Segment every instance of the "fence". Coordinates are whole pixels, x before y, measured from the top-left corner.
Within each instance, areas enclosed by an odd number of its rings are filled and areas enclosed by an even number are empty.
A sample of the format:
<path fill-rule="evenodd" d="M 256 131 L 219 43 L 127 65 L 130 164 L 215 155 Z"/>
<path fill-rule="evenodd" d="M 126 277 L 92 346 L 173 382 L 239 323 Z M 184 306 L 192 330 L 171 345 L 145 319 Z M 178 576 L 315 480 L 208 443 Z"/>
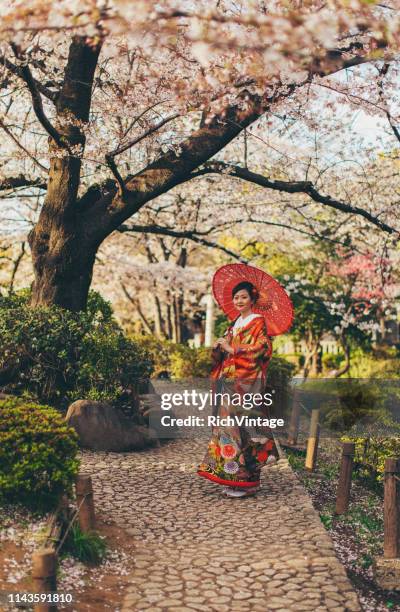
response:
<path fill-rule="evenodd" d="M 384 551 L 383 558 L 387 560 L 391 559 L 400 561 L 400 457 L 385 458 L 384 479 L 384 543 L 383 547 Z M 350 508 L 352 478 L 354 465 L 355 443 L 351 442 L 343 442 L 342 446 L 335 506 L 335 514 L 339 516 L 346 513 Z M 311 410 L 310 428 L 306 448 L 305 468 L 309 471 L 314 471 L 316 466 L 320 429 L 319 420 L 319 409 Z M 299 449 L 298 440 L 301 404 L 295 396 L 293 404 L 292 413 L 289 422 L 288 435 L 286 446 Z M 400 588 L 400 580 L 396 588 Z"/>
<path fill-rule="evenodd" d="M 32 554 L 32 575 L 35 593 L 46 595 L 55 595 L 57 591 L 57 575 L 58 555 L 74 523 L 78 521 L 82 532 L 89 532 L 95 530 L 95 515 L 92 482 L 89 474 L 79 474 L 75 482 L 76 504 L 75 512 L 70 510 L 68 498 L 63 494 L 55 512 L 50 517 L 42 539 L 40 548 Z M 57 610 L 57 604 L 52 597 L 48 597 L 34 605 L 34 612 L 52 612 Z"/>

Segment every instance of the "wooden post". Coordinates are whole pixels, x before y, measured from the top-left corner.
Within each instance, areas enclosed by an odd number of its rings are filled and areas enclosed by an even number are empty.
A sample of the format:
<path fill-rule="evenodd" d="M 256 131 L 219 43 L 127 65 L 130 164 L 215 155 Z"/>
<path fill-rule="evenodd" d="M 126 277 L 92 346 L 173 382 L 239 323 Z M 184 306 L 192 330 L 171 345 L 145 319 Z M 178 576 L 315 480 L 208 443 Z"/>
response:
<path fill-rule="evenodd" d="M 55 593 L 57 589 L 56 580 L 57 558 L 54 549 L 50 548 L 43 548 L 33 553 L 32 558 L 32 564 L 33 592 L 38 593 Z M 57 606 L 55 603 L 47 602 L 42 602 L 34 605 L 34 612 L 53 612 L 57 610 Z"/>
<path fill-rule="evenodd" d="M 399 491 L 398 482 L 395 476 L 399 477 L 400 473 L 399 465 L 400 461 L 395 458 L 385 458 L 384 503 L 384 558 L 398 558 L 400 550 L 400 527 L 399 522 L 400 518 L 399 499 Z"/>
<path fill-rule="evenodd" d="M 319 409 L 313 409 L 311 416 L 310 432 L 307 447 L 307 451 L 306 455 L 305 468 L 310 471 L 314 470 L 317 455 L 319 436 Z"/>
<path fill-rule="evenodd" d="M 288 432 L 288 444 L 293 446 L 297 444 L 298 435 L 299 431 L 300 413 L 300 405 L 299 396 L 297 390 L 294 391 L 291 416 L 290 418 Z"/>
<path fill-rule="evenodd" d="M 341 463 L 338 486 L 337 491 L 335 513 L 339 515 L 344 513 L 348 510 L 350 495 L 353 465 L 353 460 L 355 452 L 355 443 L 345 442 L 347 443 L 343 443 Z"/>
<path fill-rule="evenodd" d="M 84 532 L 88 532 L 95 529 L 95 516 L 93 494 L 91 476 L 86 474 L 79 474 L 76 480 L 76 494 L 77 508 L 79 508 L 79 513 L 78 515 L 80 528 Z"/>

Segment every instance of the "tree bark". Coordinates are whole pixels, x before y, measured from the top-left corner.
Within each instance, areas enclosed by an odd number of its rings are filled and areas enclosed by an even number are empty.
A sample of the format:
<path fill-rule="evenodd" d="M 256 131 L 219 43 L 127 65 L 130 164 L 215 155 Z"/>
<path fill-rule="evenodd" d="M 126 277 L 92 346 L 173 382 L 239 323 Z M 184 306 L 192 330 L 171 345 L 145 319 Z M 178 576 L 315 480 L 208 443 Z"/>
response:
<path fill-rule="evenodd" d="M 312 376 L 317 376 L 319 372 L 319 363 L 318 365 L 319 359 L 319 345 L 318 345 L 316 350 L 317 351 L 312 354 L 310 372 Z"/>
<path fill-rule="evenodd" d="M 74 224 L 70 224 L 59 227 L 48 227 L 46 220 L 41 219 L 36 226 L 34 234 L 30 234 L 30 240 L 35 277 L 32 294 L 31 303 L 32 307 L 56 304 L 64 308 L 74 311 L 84 310 L 86 307 L 88 294 L 91 282 L 96 251 L 89 248 L 76 230 Z"/>

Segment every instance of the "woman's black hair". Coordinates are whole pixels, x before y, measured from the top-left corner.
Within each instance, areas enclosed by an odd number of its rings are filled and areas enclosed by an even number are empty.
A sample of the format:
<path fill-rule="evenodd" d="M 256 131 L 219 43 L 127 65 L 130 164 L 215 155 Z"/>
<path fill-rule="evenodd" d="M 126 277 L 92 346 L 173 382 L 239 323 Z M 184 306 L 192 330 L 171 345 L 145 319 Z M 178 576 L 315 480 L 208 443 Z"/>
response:
<path fill-rule="evenodd" d="M 248 293 L 251 299 L 253 304 L 256 302 L 259 296 L 258 290 L 256 288 L 251 282 L 247 281 L 243 281 L 239 283 L 232 289 L 232 300 L 236 293 L 237 293 L 242 290 L 246 290 Z"/>

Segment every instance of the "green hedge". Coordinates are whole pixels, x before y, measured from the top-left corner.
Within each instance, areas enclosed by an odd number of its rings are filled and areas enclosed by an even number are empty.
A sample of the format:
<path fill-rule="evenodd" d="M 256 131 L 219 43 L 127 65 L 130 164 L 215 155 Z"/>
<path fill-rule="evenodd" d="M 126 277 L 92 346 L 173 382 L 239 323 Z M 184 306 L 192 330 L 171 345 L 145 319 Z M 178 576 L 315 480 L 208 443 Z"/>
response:
<path fill-rule="evenodd" d="M 20 503 L 34 510 L 48 510 L 55 506 L 61 493 L 71 493 L 72 484 L 79 469 L 77 434 L 72 428 L 68 427 L 59 412 L 47 406 L 26 402 L 21 399 L 12 398 L 0 401 L 0 498 L 2 502 Z"/>
<path fill-rule="evenodd" d="M 74 313 L 55 306 L 49 307 L 29 308 L 29 291 L 8 298 L 0 298 L 0 384 L 10 393 L 20 395 L 25 394 L 37 401 L 62 406 L 78 398 L 117 400 L 127 388 L 134 388 L 138 380 L 147 378 L 153 373 L 153 364 L 150 354 L 143 346 L 126 337 L 112 316 L 111 306 L 95 292 L 90 292 L 87 311 Z"/>

